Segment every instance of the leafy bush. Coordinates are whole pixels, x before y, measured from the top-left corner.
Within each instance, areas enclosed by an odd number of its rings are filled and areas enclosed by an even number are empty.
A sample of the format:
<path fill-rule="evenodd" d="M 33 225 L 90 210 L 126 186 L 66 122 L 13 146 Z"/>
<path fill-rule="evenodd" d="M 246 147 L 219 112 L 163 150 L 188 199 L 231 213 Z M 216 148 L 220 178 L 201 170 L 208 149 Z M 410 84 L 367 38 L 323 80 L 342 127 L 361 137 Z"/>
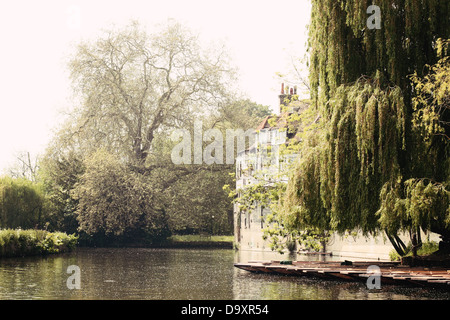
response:
<path fill-rule="evenodd" d="M 431 254 L 439 249 L 439 245 L 437 242 L 433 241 L 426 241 L 428 242 L 423 242 L 421 246 L 417 251 L 417 255 L 422 256 L 430 255 Z M 392 250 L 389 254 L 390 260 L 393 261 L 400 261 L 402 257 L 394 250 Z M 404 250 L 408 253 L 404 256 L 412 256 L 411 243 L 409 243 L 406 250 Z"/>
<path fill-rule="evenodd" d="M 78 237 L 74 235 L 70 235 L 60 232 L 49 232 L 42 230 L 2 229 L 4 230 L 0 230 L 0 257 L 24 256 L 28 255 L 45 254 L 71 251 L 76 245 Z"/>
<path fill-rule="evenodd" d="M 47 200 L 41 184 L 30 181 L 23 178 L 14 179 L 10 177 L 5 176 L 0 178 L 0 228 L 9 228 L 14 229 L 21 228 L 30 229 L 36 226 L 41 226 L 47 217 L 46 204 Z"/>

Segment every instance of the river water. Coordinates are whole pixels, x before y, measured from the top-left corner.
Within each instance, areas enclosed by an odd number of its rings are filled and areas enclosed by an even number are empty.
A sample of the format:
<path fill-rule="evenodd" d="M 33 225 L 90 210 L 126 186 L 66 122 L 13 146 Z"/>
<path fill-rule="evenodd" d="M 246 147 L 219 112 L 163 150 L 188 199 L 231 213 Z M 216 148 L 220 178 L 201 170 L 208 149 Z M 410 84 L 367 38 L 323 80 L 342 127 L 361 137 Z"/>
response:
<path fill-rule="evenodd" d="M 269 260 L 275 258 L 277 254 L 247 252 L 222 249 L 160 249 L 138 248 L 80 248 L 71 253 L 38 257 L 0 259 L 0 300 L 28 299 L 63 300 L 73 299 L 116 300 L 287 300 L 400 300 L 417 300 L 422 299 L 449 300 L 450 293 L 429 289 L 384 286 L 380 289 L 369 290 L 363 283 L 352 283 L 270 275 L 254 274 L 235 268 L 232 263 L 257 259 Z M 69 266 L 79 266 L 79 273 L 68 272 Z M 72 286 L 77 283 L 80 285 L 79 289 Z M 288 259 L 285 255 L 280 259 Z"/>

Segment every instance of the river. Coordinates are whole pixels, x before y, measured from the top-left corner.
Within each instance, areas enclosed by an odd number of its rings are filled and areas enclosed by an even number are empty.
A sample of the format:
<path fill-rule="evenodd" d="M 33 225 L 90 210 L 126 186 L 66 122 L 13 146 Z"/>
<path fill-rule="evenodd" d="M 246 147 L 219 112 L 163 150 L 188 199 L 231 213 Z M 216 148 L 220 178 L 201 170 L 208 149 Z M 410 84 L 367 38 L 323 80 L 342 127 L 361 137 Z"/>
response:
<path fill-rule="evenodd" d="M 369 290 L 363 283 L 351 283 L 269 275 L 254 274 L 235 268 L 232 263 L 254 259 L 274 259 L 276 254 L 247 252 L 224 249 L 161 249 L 139 248 L 79 248 L 71 253 L 48 256 L 0 259 L 0 300 L 27 300 L 31 299 L 54 300 L 82 299 L 97 300 L 324 300 L 417 300 L 421 299 L 446 300 L 450 299 L 450 293 L 429 289 L 384 286 L 380 289 Z M 70 265 L 79 267 L 78 279 L 67 281 L 76 273 L 68 272 Z M 75 283 L 79 283 L 79 288 L 68 288 Z"/>

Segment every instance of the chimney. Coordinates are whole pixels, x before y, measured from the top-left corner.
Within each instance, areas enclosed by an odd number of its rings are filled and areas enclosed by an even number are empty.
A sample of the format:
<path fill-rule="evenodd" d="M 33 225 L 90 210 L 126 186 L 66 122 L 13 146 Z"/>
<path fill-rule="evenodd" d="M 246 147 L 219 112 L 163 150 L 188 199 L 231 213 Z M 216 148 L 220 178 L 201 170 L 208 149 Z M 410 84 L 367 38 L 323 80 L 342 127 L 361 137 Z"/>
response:
<path fill-rule="evenodd" d="M 286 104 L 285 99 L 290 97 L 291 94 L 292 96 L 293 89 L 283 83 L 281 85 L 281 93 L 279 96 L 279 100 L 280 102 L 279 109 L 281 113 L 282 106 L 286 106 Z"/>

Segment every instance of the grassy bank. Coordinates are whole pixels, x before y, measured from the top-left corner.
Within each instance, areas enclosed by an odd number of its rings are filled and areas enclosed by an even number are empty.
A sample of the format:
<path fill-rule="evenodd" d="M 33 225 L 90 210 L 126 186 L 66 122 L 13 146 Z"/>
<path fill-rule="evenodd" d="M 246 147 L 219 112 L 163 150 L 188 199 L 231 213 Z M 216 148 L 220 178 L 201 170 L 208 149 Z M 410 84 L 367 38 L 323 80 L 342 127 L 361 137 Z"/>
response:
<path fill-rule="evenodd" d="M 173 235 L 167 239 L 163 246 L 172 247 L 194 247 L 217 248 L 232 248 L 233 244 L 234 236 L 221 236 L 213 235 L 215 236 L 193 235 Z"/>
<path fill-rule="evenodd" d="M 433 241 L 427 241 L 422 244 L 422 245 L 417 251 L 417 255 L 420 256 L 427 256 L 432 254 L 438 250 L 439 249 L 439 245 L 437 242 Z M 400 261 L 402 258 L 394 249 L 389 254 L 391 262 L 392 261 Z M 412 256 L 411 244 L 410 242 L 407 246 L 406 252 L 409 252 L 403 258 L 408 257 Z"/>
<path fill-rule="evenodd" d="M 12 257 L 34 255 L 40 255 L 65 252 L 72 250 L 76 245 L 78 237 L 60 232 L 50 232 L 42 230 L 28 230 L 2 229 L 0 232 L 0 258 L 5 257 Z"/>

